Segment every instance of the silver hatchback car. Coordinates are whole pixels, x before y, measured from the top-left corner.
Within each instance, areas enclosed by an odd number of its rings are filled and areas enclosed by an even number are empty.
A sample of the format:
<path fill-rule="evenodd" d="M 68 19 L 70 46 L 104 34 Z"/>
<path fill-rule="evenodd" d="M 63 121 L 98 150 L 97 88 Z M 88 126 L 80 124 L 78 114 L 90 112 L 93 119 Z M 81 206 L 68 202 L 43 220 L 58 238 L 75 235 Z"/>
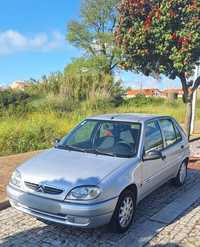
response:
<path fill-rule="evenodd" d="M 41 153 L 17 168 L 14 172 L 7 187 L 7 194 L 12 206 L 39 219 L 84 228 L 92 228 L 109 223 L 114 232 L 125 232 L 132 223 L 137 203 L 171 178 L 178 187 L 184 183 L 187 175 L 187 166 L 189 158 L 189 146 L 186 135 L 180 126 L 173 118 L 166 116 L 158 116 L 135 114 L 106 114 L 87 118 L 62 139 L 56 142 L 55 147 Z"/>

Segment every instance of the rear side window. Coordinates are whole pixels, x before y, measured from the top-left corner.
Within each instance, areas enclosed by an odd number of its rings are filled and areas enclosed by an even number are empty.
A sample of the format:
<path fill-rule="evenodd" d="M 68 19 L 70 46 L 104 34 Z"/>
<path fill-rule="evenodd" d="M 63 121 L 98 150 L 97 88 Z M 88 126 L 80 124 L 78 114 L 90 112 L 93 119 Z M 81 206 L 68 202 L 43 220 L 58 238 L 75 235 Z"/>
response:
<path fill-rule="evenodd" d="M 156 121 L 152 121 L 148 123 L 147 124 L 145 128 L 145 135 L 144 146 L 145 152 L 147 152 L 155 150 L 159 150 L 163 149 L 163 141 L 160 128 L 158 122 Z"/>
<path fill-rule="evenodd" d="M 182 136 L 180 132 L 180 131 L 176 125 L 173 127 L 175 127 L 176 137 L 177 141 L 181 141 L 182 140 Z"/>
<path fill-rule="evenodd" d="M 176 143 L 177 139 L 177 135 L 175 131 L 175 129 L 173 123 L 170 119 L 163 119 L 159 121 L 160 123 L 161 128 L 163 132 L 166 145 L 167 146 L 169 146 L 175 143 Z"/>

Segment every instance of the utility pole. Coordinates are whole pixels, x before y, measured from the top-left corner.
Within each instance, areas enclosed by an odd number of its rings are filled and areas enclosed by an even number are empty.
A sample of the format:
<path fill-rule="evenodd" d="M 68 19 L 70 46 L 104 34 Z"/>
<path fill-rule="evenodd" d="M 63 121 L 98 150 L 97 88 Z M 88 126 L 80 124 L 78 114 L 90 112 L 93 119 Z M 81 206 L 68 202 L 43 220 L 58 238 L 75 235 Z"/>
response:
<path fill-rule="evenodd" d="M 140 92 L 142 95 L 143 84 L 142 80 L 140 83 Z"/>
<path fill-rule="evenodd" d="M 197 91 L 196 89 L 193 95 L 192 104 L 192 114 L 191 125 L 191 129 L 190 133 L 191 135 L 194 131 L 195 127 L 195 121 L 196 109 L 197 95 Z M 196 65 L 194 76 L 194 80 L 192 81 L 196 82 L 195 81 L 199 75 L 199 69 L 200 71 L 199 65 Z"/>

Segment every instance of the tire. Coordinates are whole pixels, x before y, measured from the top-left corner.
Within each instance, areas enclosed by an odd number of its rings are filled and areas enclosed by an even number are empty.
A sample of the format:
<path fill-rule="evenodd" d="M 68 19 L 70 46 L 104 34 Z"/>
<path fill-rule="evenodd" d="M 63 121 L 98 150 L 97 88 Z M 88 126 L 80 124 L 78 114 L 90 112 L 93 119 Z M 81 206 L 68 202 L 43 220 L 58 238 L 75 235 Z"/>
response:
<path fill-rule="evenodd" d="M 187 175 L 187 163 L 185 160 L 181 165 L 178 173 L 176 177 L 176 178 L 173 179 L 173 182 L 175 186 L 182 186 L 185 182 Z"/>
<path fill-rule="evenodd" d="M 132 223 L 135 214 L 136 208 L 136 197 L 134 193 L 130 190 L 125 190 L 120 196 L 118 201 L 114 212 L 109 226 L 111 231 L 117 233 L 123 233 L 127 231 Z"/>

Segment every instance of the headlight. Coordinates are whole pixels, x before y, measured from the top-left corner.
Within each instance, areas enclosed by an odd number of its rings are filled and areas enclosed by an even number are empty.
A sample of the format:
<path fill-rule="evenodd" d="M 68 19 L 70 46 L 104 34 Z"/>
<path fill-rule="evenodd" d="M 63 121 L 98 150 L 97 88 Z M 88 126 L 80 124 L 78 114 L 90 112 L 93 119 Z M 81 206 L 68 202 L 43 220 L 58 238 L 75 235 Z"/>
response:
<path fill-rule="evenodd" d="M 98 187 L 94 186 L 82 186 L 80 187 L 79 187 L 72 189 L 66 197 L 65 200 L 91 200 L 96 198 L 100 195 L 101 191 Z"/>
<path fill-rule="evenodd" d="M 10 180 L 11 184 L 13 184 L 15 186 L 20 187 L 21 185 L 21 175 L 19 171 L 17 170 L 15 170 L 12 175 Z"/>

